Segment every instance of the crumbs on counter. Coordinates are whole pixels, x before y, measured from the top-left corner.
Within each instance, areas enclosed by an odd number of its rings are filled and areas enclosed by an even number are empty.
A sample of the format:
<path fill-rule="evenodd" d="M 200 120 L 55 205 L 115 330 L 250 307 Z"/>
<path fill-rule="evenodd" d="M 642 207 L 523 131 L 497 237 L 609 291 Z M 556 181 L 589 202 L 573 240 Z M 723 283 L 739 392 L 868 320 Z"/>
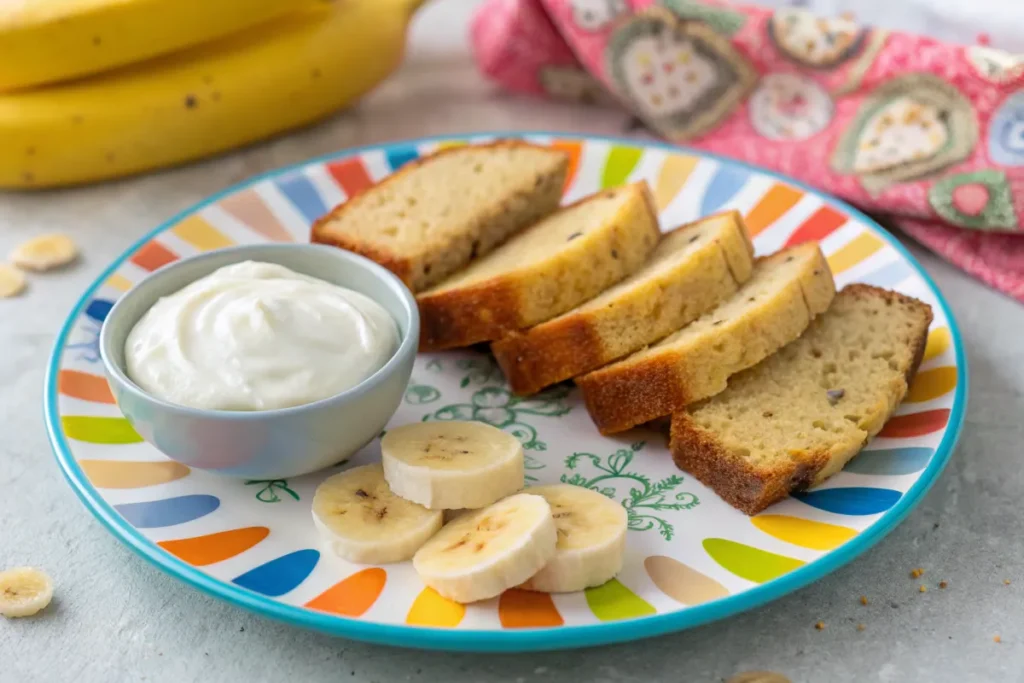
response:
<path fill-rule="evenodd" d="M 870 603 L 869 602 L 866 596 L 862 595 L 859 599 L 861 605 L 867 605 Z"/>
<path fill-rule="evenodd" d="M 865 628 L 865 624 L 861 623 L 860 622 L 857 626 L 857 631 L 864 631 L 866 627 Z"/>
<path fill-rule="evenodd" d="M 825 624 L 823 621 L 819 621 L 814 625 L 815 629 L 820 631 L 825 629 Z"/>
<path fill-rule="evenodd" d="M 924 568 L 916 568 L 911 570 L 910 574 L 911 578 L 918 578 L 924 574 Z"/>
<path fill-rule="evenodd" d="M 996 635 L 993 637 L 993 641 L 998 644 L 1003 642 L 1000 635 Z"/>
<path fill-rule="evenodd" d="M 1004 579 L 1003 583 L 1005 584 L 1003 585 L 1011 585 L 1011 581 L 1008 579 Z"/>
<path fill-rule="evenodd" d="M 927 592 L 927 587 L 923 584 L 922 583 L 919 587 L 919 591 L 920 593 L 924 593 Z"/>
<path fill-rule="evenodd" d="M 940 581 L 938 585 L 939 589 L 946 589 L 948 586 L 948 582 L 946 581 Z"/>

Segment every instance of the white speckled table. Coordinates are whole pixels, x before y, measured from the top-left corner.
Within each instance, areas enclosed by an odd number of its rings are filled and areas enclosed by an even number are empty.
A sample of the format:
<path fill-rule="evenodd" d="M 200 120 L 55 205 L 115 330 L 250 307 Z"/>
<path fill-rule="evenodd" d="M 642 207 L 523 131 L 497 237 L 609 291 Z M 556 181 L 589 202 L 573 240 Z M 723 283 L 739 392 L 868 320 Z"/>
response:
<path fill-rule="evenodd" d="M 55 604 L 38 618 L 0 622 L 0 680 L 4 683 L 158 681 L 438 681 L 484 683 L 494 681 L 719 681 L 745 669 L 765 669 L 786 673 L 794 682 L 894 681 L 1024 681 L 1024 542 L 1017 522 L 1024 485 L 1020 461 L 1024 439 L 1024 307 L 989 290 L 913 244 L 911 248 L 946 295 L 962 329 L 970 363 L 971 398 L 961 444 L 944 475 L 924 501 L 896 531 L 860 559 L 816 584 L 754 612 L 701 628 L 640 643 L 584 651 L 506 656 L 424 653 L 364 645 L 297 630 L 216 601 L 159 572 L 119 544 L 83 508 L 58 472 L 43 429 L 41 399 L 44 369 L 54 334 L 82 290 L 110 260 L 152 227 L 206 195 L 259 172 L 347 146 L 424 135 L 475 130 L 528 128 L 622 134 L 629 118 L 621 113 L 539 102 L 498 93 L 475 74 L 462 35 L 472 1 L 452 0 L 428 6 L 417 19 L 409 60 L 399 74 L 356 109 L 290 137 L 185 168 L 90 188 L 34 194 L 0 194 L 0 254 L 24 239 L 50 229 L 73 233 L 84 248 L 83 263 L 65 272 L 34 278 L 27 296 L 0 302 L 0 566 L 30 564 L 45 568 L 58 584 Z M 924 580 L 909 579 L 912 567 L 926 568 Z M 920 594 L 921 580 L 933 588 Z"/>

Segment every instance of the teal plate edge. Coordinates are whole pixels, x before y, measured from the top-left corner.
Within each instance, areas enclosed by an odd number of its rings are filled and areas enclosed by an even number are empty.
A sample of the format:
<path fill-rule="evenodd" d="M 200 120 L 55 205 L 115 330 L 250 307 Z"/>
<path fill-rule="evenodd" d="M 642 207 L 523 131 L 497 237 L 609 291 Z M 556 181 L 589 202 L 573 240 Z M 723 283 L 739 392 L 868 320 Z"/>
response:
<path fill-rule="evenodd" d="M 966 414 L 969 374 L 961 334 L 949 305 L 931 277 L 904 245 L 868 215 L 803 183 L 752 165 L 682 146 L 623 137 L 577 134 L 549 131 L 483 131 L 459 135 L 440 135 L 346 149 L 266 172 L 221 191 L 175 215 L 139 239 L 101 273 L 74 306 L 55 340 L 44 382 L 44 420 L 57 463 L 77 496 L 104 527 L 142 558 L 201 591 L 258 614 L 304 628 L 366 642 L 420 649 L 472 652 L 521 652 L 579 648 L 626 642 L 681 631 L 756 608 L 814 582 L 852 561 L 891 532 L 922 499 L 946 466 L 959 439 Z M 638 146 L 694 155 L 775 178 L 823 199 L 877 230 L 911 265 L 935 295 L 949 324 L 959 375 L 947 429 L 928 466 L 902 498 L 870 527 L 826 556 L 740 594 L 670 613 L 592 625 L 493 631 L 467 631 L 375 623 L 317 612 L 277 602 L 254 592 L 212 578 L 160 549 L 122 518 L 95 490 L 73 457 L 59 425 L 57 384 L 60 356 L 73 325 L 97 289 L 138 248 L 185 217 L 210 204 L 261 181 L 316 163 L 332 161 L 374 150 L 387 150 L 436 141 L 465 140 L 481 136 L 510 137 L 544 136 Z"/>

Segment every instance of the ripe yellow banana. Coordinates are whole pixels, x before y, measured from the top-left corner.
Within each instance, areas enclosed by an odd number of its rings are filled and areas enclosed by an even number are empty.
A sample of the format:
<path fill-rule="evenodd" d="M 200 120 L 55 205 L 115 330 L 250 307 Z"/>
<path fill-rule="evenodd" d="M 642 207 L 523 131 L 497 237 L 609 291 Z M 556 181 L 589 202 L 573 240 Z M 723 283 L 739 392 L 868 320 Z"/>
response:
<path fill-rule="evenodd" d="M 0 188 L 42 188 L 100 180 L 188 161 L 239 146 L 320 119 L 361 96 L 390 73 L 401 62 L 408 19 L 422 0 L 342 0 L 318 3 L 275 20 L 222 39 L 111 72 L 55 86 L 0 95 Z"/>
<path fill-rule="evenodd" d="M 177 50 L 241 30 L 294 10 L 311 0 L 21 0 L 0 5 L 0 91 L 24 88 L 99 72 Z"/>

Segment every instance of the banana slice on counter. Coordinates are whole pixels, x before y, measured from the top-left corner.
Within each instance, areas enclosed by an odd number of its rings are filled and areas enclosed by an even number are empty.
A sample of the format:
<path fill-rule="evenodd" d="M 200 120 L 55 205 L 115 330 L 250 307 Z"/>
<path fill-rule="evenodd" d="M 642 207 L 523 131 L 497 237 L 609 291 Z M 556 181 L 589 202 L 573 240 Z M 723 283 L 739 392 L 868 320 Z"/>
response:
<path fill-rule="evenodd" d="M 46 271 L 63 266 L 75 260 L 78 254 L 78 247 L 68 236 L 60 234 L 50 234 L 34 238 L 16 247 L 10 254 L 10 260 L 18 267 L 26 270 L 39 271 Z"/>
<path fill-rule="evenodd" d="M 49 576 L 37 569 L 28 567 L 19 567 L 0 572 L 0 615 L 7 617 L 24 617 L 34 615 L 46 607 L 51 601 L 53 594 L 53 583 Z"/>
<path fill-rule="evenodd" d="M 381 465 L 368 465 L 354 468 L 330 477 L 320 484 L 316 490 L 312 504 L 313 520 L 324 541 L 335 554 L 349 561 L 359 563 L 387 563 L 408 560 L 432 536 L 443 526 L 443 512 L 430 510 L 398 496 L 388 488 Z"/>
<path fill-rule="evenodd" d="M 494 597 L 506 590 L 521 584 L 547 564 L 554 557 L 556 544 L 556 529 L 550 506 L 543 497 L 524 493 L 511 496 L 483 509 L 462 516 L 448 524 L 416 553 L 413 559 L 414 568 L 426 585 L 445 597 L 461 603 L 467 603 Z"/>
<path fill-rule="evenodd" d="M 26 283 L 24 274 L 18 269 L 8 265 L 0 263 L 0 298 L 5 298 L 17 296 L 25 289 Z"/>
<path fill-rule="evenodd" d="M 551 508 L 558 535 L 556 552 L 552 560 L 520 587 L 524 589 L 550 593 L 578 591 L 603 584 L 616 576 L 623 567 L 628 517 L 626 511 L 620 504 L 595 491 L 567 484 L 528 488 L 527 493 L 543 497 Z"/>
<path fill-rule="evenodd" d="M 402 497 L 432 509 L 482 508 L 522 489 L 524 484 L 524 453 L 516 437 L 481 422 L 448 422 L 425 422 L 410 424 L 388 431 L 381 441 L 382 459 L 386 479 L 392 490 Z"/>

